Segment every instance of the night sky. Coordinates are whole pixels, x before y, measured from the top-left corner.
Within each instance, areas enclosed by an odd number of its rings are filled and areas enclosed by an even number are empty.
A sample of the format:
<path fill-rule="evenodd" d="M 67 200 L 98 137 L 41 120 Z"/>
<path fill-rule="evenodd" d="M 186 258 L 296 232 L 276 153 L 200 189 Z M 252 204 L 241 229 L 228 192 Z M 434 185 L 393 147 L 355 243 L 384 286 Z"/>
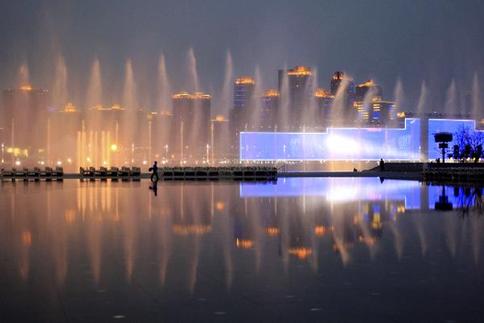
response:
<path fill-rule="evenodd" d="M 32 84 L 49 89 L 52 83 L 54 58 L 62 53 L 67 61 L 69 94 L 74 102 L 81 102 L 94 56 L 100 58 L 106 92 L 105 101 L 117 101 L 121 96 L 125 60 L 132 57 L 140 101 L 146 105 L 151 104 L 156 93 L 157 62 L 161 52 L 165 54 L 169 73 L 175 90 L 181 90 L 187 78 L 186 59 L 188 49 L 193 47 L 197 58 L 202 89 L 216 95 L 223 83 L 226 51 L 232 52 L 235 74 L 253 74 L 256 66 L 260 66 L 264 81 L 264 87 L 273 87 L 276 83 L 277 69 L 285 66 L 308 65 L 317 68 L 321 86 L 327 87 L 331 73 L 336 70 L 346 71 L 358 81 L 373 78 L 383 85 L 385 97 L 391 98 L 397 78 L 402 81 L 407 100 L 408 109 L 412 110 L 419 93 L 421 82 L 425 79 L 430 91 L 432 110 L 445 101 L 445 92 L 451 81 L 455 79 L 461 101 L 470 90 L 473 77 L 476 72 L 484 85 L 484 1 L 478 0 L 290 0 L 245 0 L 241 1 L 217 0 L 192 1 L 188 0 L 54 0 L 50 1 L 34 0 L 0 0 L 0 84 L 3 89 L 15 85 L 16 72 L 22 63 L 28 62 Z"/>

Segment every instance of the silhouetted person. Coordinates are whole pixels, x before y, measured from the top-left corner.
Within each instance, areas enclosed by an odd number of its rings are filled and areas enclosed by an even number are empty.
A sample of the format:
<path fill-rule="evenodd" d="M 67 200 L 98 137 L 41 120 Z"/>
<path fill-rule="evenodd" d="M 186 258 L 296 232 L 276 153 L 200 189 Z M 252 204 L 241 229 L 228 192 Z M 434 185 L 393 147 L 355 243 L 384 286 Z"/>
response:
<path fill-rule="evenodd" d="M 151 177 L 151 181 L 154 183 L 158 182 L 159 178 L 158 171 L 157 161 L 155 161 L 153 165 L 150 169 L 148 170 L 152 172 Z"/>
<path fill-rule="evenodd" d="M 379 164 L 380 171 L 384 171 L 385 165 L 385 163 L 383 159 L 381 157 Z"/>

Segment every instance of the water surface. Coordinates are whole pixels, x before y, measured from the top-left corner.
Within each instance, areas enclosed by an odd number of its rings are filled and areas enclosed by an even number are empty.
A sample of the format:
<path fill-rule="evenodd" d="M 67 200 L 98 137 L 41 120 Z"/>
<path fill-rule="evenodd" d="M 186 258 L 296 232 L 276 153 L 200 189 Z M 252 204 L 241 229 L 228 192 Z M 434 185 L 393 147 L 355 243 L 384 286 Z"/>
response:
<path fill-rule="evenodd" d="M 484 315 L 483 222 L 480 189 L 424 186 L 417 182 L 399 181 L 381 181 L 371 178 L 289 178 L 273 183 L 189 182 L 159 183 L 156 197 L 146 181 L 122 183 L 66 181 L 62 183 L 2 183 L 0 198 L 0 322 L 54 321 L 87 322 L 219 321 L 416 322 L 481 322 Z"/>

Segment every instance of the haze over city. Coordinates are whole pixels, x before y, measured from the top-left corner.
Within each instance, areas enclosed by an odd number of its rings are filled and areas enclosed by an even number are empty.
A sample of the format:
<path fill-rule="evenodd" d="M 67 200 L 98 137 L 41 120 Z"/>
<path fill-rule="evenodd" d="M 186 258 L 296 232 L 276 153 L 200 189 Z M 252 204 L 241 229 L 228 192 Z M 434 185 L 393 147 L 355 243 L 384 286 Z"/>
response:
<path fill-rule="evenodd" d="M 391 1 L 378 0 L 368 1 L 251 1 L 236 2 L 204 1 L 144 1 L 142 6 L 136 1 L 18 1 L 2 2 L 0 28 L 5 31 L 0 36 L 0 88 L 17 87 L 19 69 L 24 64 L 28 67 L 31 83 L 38 88 L 53 90 L 56 65 L 60 55 L 64 58 L 67 71 L 67 97 L 78 107 L 84 107 L 90 69 L 95 59 L 99 59 L 102 71 L 103 103 L 110 104 L 122 101 L 126 61 L 131 58 L 139 105 L 157 111 L 159 89 L 157 68 L 160 56 L 164 54 L 168 76 L 174 92 L 190 89 L 190 73 L 187 61 L 188 50 L 193 49 L 202 91 L 212 94 L 216 101 L 223 87 L 227 51 L 232 54 L 234 75 L 253 75 L 258 66 L 264 88 L 271 88 L 277 85 L 276 70 L 303 64 L 317 70 L 320 85 L 326 88 L 330 75 L 340 69 L 360 81 L 374 79 L 384 88 L 387 97 L 391 97 L 398 80 L 403 84 L 406 111 L 415 111 L 423 80 L 427 87 L 430 98 L 425 111 L 438 110 L 444 106 L 449 87 L 455 80 L 458 109 L 471 111 L 465 103 L 465 96 L 471 92 L 473 77 L 484 78 L 483 37 L 484 22 L 480 18 L 484 12 L 484 4 L 480 1 Z M 481 81 L 478 89 L 481 94 L 483 86 Z"/>

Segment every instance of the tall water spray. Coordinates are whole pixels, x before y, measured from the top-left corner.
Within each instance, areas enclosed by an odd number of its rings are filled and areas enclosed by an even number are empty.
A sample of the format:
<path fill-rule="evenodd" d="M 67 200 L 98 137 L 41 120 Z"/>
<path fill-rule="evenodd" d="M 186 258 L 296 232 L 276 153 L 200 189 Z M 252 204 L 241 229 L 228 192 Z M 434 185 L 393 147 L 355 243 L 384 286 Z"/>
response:
<path fill-rule="evenodd" d="M 419 99 L 418 98 L 416 113 L 418 117 L 422 117 L 425 112 L 429 112 L 427 111 L 428 99 L 428 90 L 425 81 L 423 81 L 421 85 Z"/>
<path fill-rule="evenodd" d="M 230 133 L 228 123 L 222 120 L 228 120 L 232 105 L 233 75 L 233 64 L 231 52 L 227 51 L 226 55 L 224 80 L 220 96 L 215 107 L 215 111 L 211 113 L 214 115 L 216 121 L 212 121 L 210 125 L 210 135 L 211 157 L 210 159 L 213 163 L 215 156 L 220 157 L 225 154 L 227 148 L 230 144 L 230 138 L 229 140 Z M 220 131 L 217 137 L 215 137 L 215 127 L 216 123 L 220 130 Z M 224 117 L 221 121 L 219 116 Z"/>
<path fill-rule="evenodd" d="M 103 93 L 101 73 L 101 68 L 99 59 L 96 58 L 93 62 L 90 73 L 89 83 L 88 83 L 86 96 L 84 105 L 86 109 L 92 108 L 97 105 L 102 105 L 102 97 Z"/>
<path fill-rule="evenodd" d="M 28 63 L 23 63 L 19 68 L 17 75 L 17 85 L 19 86 L 23 86 L 30 85 L 30 77 L 29 68 L 27 64 Z"/>
<path fill-rule="evenodd" d="M 457 89 L 455 80 L 452 80 L 447 91 L 446 95 L 446 99 L 444 107 L 444 112 L 446 116 L 450 116 L 454 115 L 458 112 L 457 93 Z"/>
<path fill-rule="evenodd" d="M 138 120 L 138 108 L 137 92 L 132 63 L 131 59 L 127 59 L 125 67 L 125 77 L 122 98 L 122 105 L 125 110 L 123 112 L 121 122 L 122 128 L 124 133 L 123 140 L 125 151 L 125 160 L 128 159 L 132 162 L 134 161 L 134 148 L 136 140 L 135 136 L 140 136 L 137 132 Z"/>
<path fill-rule="evenodd" d="M 228 118 L 232 100 L 231 101 L 232 96 L 233 68 L 233 64 L 231 52 L 227 51 L 225 63 L 225 72 L 223 85 L 220 97 L 216 105 L 214 113 L 216 115 L 221 115 L 225 118 Z"/>
<path fill-rule="evenodd" d="M 159 91 L 158 104 L 158 111 L 172 112 L 171 92 L 172 92 L 170 83 L 167 72 L 165 58 L 163 54 L 161 54 L 159 59 L 158 68 L 158 87 Z"/>
<path fill-rule="evenodd" d="M 192 129 L 188 129 L 187 125 L 184 125 L 185 129 L 184 130 L 185 133 L 189 133 L 187 143 L 192 154 L 196 151 L 199 152 L 205 148 L 200 146 L 200 144 L 204 145 L 209 143 L 200 143 L 198 139 L 200 133 L 202 133 L 204 129 L 201 127 L 208 127 L 208 125 L 202 125 L 202 117 L 201 100 L 194 100 L 193 120 L 191 120 Z M 200 91 L 199 81 L 197 67 L 197 62 L 193 48 L 190 48 L 187 54 L 188 79 L 187 83 L 187 87 L 189 91 L 196 92 Z"/>
<path fill-rule="evenodd" d="M 262 124 L 262 112 L 263 108 L 262 105 L 263 87 L 263 83 L 261 71 L 259 66 L 255 66 L 254 79 L 255 84 L 254 87 L 254 91 L 252 101 L 254 102 L 249 107 L 249 118 L 245 119 L 248 121 L 247 127 L 252 126 L 256 127 L 256 129 L 262 126 L 269 126 Z"/>
<path fill-rule="evenodd" d="M 395 104 L 394 111 L 396 114 L 396 111 L 403 111 L 404 109 L 404 91 L 402 81 L 399 79 L 398 79 L 395 85 L 394 94 L 394 100 Z M 396 117 L 394 116 L 393 116 L 391 117 Z"/>
<path fill-rule="evenodd" d="M 187 63 L 188 73 L 187 88 L 189 91 L 196 92 L 200 91 L 199 81 L 197 69 L 197 62 L 193 48 L 188 49 L 187 58 Z"/>
<path fill-rule="evenodd" d="M 479 81 L 477 73 L 475 73 L 473 78 L 472 89 L 471 96 L 472 94 L 472 118 L 479 120 L 483 117 L 483 113 L 481 105 L 480 92 L 480 88 Z"/>
<path fill-rule="evenodd" d="M 304 131 L 309 127 L 313 127 L 318 125 L 318 109 L 317 102 L 315 98 L 315 94 L 317 90 L 318 82 L 318 73 L 317 69 L 313 67 L 311 76 L 306 84 L 305 95 L 304 93 L 306 107 L 303 107 L 303 112 L 302 110 L 303 115 L 301 119 Z"/>
<path fill-rule="evenodd" d="M 278 112 L 278 128 L 282 130 L 288 130 L 289 123 L 290 107 L 290 100 L 289 79 L 287 73 L 287 67 L 285 66 L 283 70 L 283 77 L 281 82 L 280 95 L 280 109 Z"/>
<path fill-rule="evenodd" d="M 340 125 L 344 123 L 345 114 L 347 106 L 347 93 L 350 82 L 349 78 L 346 75 L 341 81 L 336 92 L 335 97 L 332 104 L 330 109 L 331 111 L 330 113 L 331 125 Z"/>
<path fill-rule="evenodd" d="M 57 59 L 55 70 L 55 75 L 51 99 L 55 107 L 60 110 L 67 103 L 68 97 L 67 80 L 68 74 L 67 69 L 64 58 L 61 54 Z"/>

